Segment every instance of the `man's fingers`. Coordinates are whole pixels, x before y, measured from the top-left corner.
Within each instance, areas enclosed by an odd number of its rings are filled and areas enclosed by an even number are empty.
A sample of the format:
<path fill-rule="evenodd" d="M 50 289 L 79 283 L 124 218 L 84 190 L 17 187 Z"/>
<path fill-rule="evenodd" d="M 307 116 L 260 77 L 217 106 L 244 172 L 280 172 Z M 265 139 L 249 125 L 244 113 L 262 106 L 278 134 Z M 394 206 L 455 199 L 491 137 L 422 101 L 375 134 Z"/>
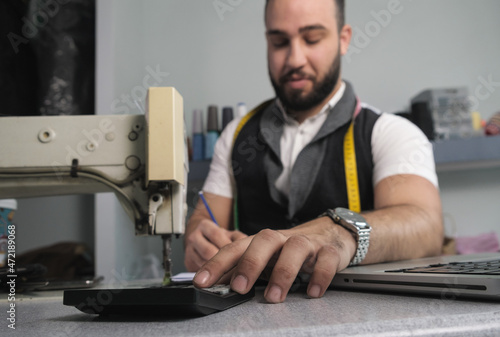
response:
<path fill-rule="evenodd" d="M 241 258 L 233 275 L 231 282 L 231 288 L 235 291 L 243 294 L 248 292 L 261 274 L 274 254 L 282 247 L 283 243 L 286 239 L 284 235 L 276 231 L 265 229 L 254 236 L 246 251 Z"/>
<path fill-rule="evenodd" d="M 232 268 L 232 269 L 224 274 L 217 282 L 217 284 L 222 284 L 226 285 L 230 283 L 231 278 L 235 268 Z"/>
<path fill-rule="evenodd" d="M 247 235 L 237 230 L 231 232 L 230 237 L 231 241 L 235 241 L 247 237 Z"/>
<path fill-rule="evenodd" d="M 220 280 L 222 276 L 228 273 L 235 266 L 247 247 L 251 239 L 250 238 L 243 240 L 239 240 L 222 248 L 215 256 L 202 266 L 195 276 L 193 280 L 194 285 L 198 287 L 210 287 Z"/>
<path fill-rule="evenodd" d="M 317 255 L 317 260 L 308 286 L 307 293 L 310 297 L 317 298 L 321 297 L 328 288 L 336 272 L 339 268 L 340 259 L 338 249 L 333 246 L 323 246 L 319 251 Z"/>
<path fill-rule="evenodd" d="M 198 270 L 207 260 L 203 259 L 194 249 L 193 246 L 187 246 L 185 252 L 185 258 L 184 262 L 187 270 L 190 272 L 194 272 Z"/>
<path fill-rule="evenodd" d="M 273 269 L 272 274 L 265 292 L 264 296 L 268 302 L 275 303 L 279 303 L 284 301 L 286 296 L 297 276 L 303 263 L 314 255 L 314 247 L 310 240 L 304 236 L 300 235 L 289 237 L 284 244 L 279 257 Z"/>
<path fill-rule="evenodd" d="M 227 230 L 217 226 L 216 224 L 208 220 L 204 220 L 200 227 L 201 232 L 207 239 L 209 241 L 215 245 L 219 249 L 232 242 L 231 237 L 230 239 L 230 234 Z"/>
<path fill-rule="evenodd" d="M 196 232 L 193 232 L 190 236 L 188 240 L 189 244 L 188 246 L 193 248 L 194 251 L 205 261 L 206 261 L 213 257 L 220 249 L 211 242 L 207 240 L 205 236 L 199 231 Z"/>
<path fill-rule="evenodd" d="M 194 251 L 198 254 L 203 261 L 203 263 L 211 258 L 224 246 L 232 242 L 229 236 L 229 232 L 227 230 L 220 228 L 210 221 L 206 220 L 201 223 L 197 230 L 192 232 L 186 240 L 186 247 L 193 247 Z"/>

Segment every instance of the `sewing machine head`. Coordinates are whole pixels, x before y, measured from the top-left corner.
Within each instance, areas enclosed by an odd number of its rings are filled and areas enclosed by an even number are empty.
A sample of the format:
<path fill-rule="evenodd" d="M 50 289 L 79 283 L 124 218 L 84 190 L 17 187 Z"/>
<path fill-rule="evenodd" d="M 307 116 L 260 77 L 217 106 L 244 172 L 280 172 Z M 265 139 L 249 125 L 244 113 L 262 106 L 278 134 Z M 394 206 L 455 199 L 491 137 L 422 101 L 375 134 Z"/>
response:
<path fill-rule="evenodd" d="M 0 198 L 13 198 L 106 192 L 113 191 L 135 225 L 136 235 L 160 235 L 169 240 L 172 234 L 183 235 L 186 212 L 186 187 L 188 166 L 182 96 L 173 88 L 149 88 L 146 115 L 51 116 L 47 117 L 2 117 L 0 126 Z"/>

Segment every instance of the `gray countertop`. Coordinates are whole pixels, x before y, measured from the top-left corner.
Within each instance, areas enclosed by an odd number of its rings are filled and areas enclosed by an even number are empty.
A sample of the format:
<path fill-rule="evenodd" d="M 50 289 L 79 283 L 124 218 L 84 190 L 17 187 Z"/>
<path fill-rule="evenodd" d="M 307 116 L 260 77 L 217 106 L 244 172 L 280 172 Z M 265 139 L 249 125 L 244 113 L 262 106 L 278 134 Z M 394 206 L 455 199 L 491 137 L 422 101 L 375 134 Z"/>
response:
<path fill-rule="evenodd" d="M 117 317 L 107 318 L 84 314 L 74 308 L 62 305 L 62 292 L 40 292 L 22 295 L 16 298 L 16 330 L 12 330 L 7 327 L 7 313 L 8 303 L 5 296 L 0 297 L 0 331 L 2 336 L 72 336 L 271 336 L 425 336 L 500 336 L 500 304 L 488 302 L 466 301 L 444 299 L 329 290 L 322 299 L 308 299 L 303 292 L 291 294 L 283 304 L 267 304 L 263 299 L 262 291 L 258 290 L 255 298 L 250 301 L 222 312 L 198 318 L 138 317 Z"/>

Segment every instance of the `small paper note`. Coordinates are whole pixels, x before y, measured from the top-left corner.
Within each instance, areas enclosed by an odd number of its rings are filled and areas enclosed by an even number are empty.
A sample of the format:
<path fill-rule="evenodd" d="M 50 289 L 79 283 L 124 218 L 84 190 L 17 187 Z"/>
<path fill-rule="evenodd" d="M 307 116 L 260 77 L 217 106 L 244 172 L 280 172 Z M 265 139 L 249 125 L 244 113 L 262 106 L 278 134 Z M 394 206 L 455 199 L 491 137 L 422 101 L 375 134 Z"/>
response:
<path fill-rule="evenodd" d="M 180 273 L 173 276 L 172 279 L 173 282 L 181 282 L 192 281 L 196 273 L 192 272 L 182 272 L 184 273 Z"/>

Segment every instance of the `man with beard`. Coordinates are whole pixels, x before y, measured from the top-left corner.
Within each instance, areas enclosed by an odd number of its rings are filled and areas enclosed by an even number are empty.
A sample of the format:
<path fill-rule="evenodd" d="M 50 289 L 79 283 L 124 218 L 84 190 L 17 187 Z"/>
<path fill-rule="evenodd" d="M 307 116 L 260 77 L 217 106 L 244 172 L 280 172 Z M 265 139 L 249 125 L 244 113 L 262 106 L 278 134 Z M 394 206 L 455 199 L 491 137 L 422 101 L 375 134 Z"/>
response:
<path fill-rule="evenodd" d="M 195 286 L 207 287 L 219 282 L 230 282 L 232 290 L 241 293 L 247 293 L 259 277 L 264 274 L 269 281 L 264 294 L 267 301 L 274 303 L 282 302 L 299 272 L 311 274 L 307 292 L 310 297 L 317 298 L 324 294 L 336 272 L 354 264 L 415 258 L 440 254 L 443 234 L 440 201 L 431 145 L 419 129 L 403 118 L 381 113 L 359 102 L 350 84 L 341 79 L 341 56 L 347 53 L 352 33 L 351 27 L 344 24 L 344 0 L 268 0 L 265 15 L 269 73 L 277 98 L 262 104 L 243 118 L 228 125 L 217 144 L 209 175 L 203 189 L 218 225 L 211 221 L 207 211 L 200 202 L 188 223 L 185 238 L 185 264 L 188 270 L 198 271 L 194 279 Z"/>

